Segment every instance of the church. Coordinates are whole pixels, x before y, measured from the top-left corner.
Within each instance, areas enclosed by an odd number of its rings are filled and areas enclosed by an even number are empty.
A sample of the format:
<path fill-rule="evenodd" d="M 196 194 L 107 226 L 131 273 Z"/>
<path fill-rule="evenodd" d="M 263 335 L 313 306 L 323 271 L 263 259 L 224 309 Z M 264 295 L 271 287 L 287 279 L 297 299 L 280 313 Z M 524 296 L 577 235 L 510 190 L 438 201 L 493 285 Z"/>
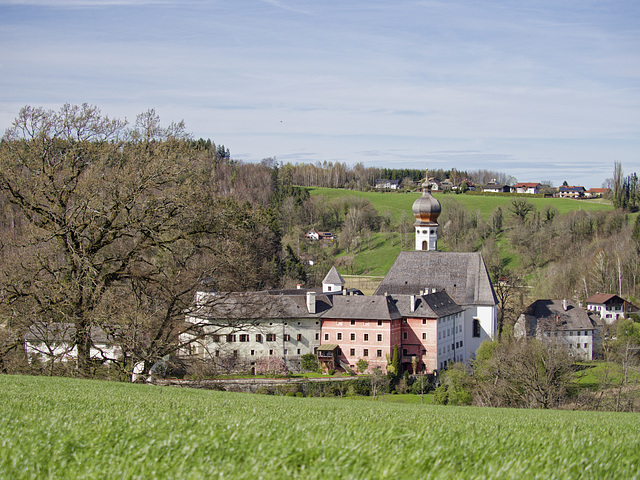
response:
<path fill-rule="evenodd" d="M 223 370 L 254 371 L 257 360 L 265 356 L 276 356 L 282 358 L 290 370 L 300 370 L 300 356 L 311 353 L 315 354 L 325 372 L 336 370 L 355 370 L 359 360 L 365 360 L 369 372 L 378 369 L 385 372 L 395 345 L 399 349 L 403 370 L 418 373 L 434 373 L 445 368 L 452 362 L 466 362 L 473 358 L 481 342 L 494 338 L 496 331 L 496 297 L 481 253 L 440 252 L 437 247 L 438 219 L 442 205 L 432 196 L 429 182 L 424 182 L 421 196 L 413 203 L 412 212 L 415 218 L 415 251 L 401 252 L 373 295 L 367 296 L 356 290 L 344 289 L 345 281 L 333 266 L 323 281 L 322 289 L 276 290 L 229 294 L 220 294 L 214 291 L 198 292 L 194 305 L 184 320 L 199 329 L 200 335 L 185 334 L 181 340 L 188 345 L 182 353 L 212 362 Z"/>

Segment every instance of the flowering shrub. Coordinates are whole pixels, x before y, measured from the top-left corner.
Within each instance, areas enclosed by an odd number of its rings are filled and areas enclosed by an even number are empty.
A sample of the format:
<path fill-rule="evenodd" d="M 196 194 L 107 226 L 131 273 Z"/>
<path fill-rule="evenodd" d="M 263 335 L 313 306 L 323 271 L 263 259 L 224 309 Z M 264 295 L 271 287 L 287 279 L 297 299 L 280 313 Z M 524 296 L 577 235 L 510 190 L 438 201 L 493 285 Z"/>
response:
<path fill-rule="evenodd" d="M 283 359 L 279 357 L 270 356 L 260 358 L 256 364 L 256 374 L 263 375 L 285 375 L 288 373 L 288 369 Z"/>

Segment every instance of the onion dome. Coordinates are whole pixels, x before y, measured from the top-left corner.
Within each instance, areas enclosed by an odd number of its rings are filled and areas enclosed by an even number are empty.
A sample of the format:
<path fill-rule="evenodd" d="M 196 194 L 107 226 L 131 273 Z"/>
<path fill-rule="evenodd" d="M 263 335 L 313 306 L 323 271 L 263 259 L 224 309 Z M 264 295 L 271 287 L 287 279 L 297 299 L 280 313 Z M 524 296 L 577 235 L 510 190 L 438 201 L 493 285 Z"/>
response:
<path fill-rule="evenodd" d="M 432 196 L 430 185 L 427 178 L 423 184 L 422 196 L 415 201 L 412 207 L 412 212 L 416 219 L 416 223 L 437 223 L 437 219 L 441 212 L 441 206 L 439 201 Z"/>

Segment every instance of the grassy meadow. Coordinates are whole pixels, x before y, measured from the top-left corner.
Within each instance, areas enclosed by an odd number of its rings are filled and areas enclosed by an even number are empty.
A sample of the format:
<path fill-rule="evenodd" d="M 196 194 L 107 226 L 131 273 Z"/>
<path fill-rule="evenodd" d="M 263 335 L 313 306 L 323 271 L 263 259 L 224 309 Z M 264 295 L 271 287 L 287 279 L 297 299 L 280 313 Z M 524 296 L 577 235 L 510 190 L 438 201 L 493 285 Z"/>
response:
<path fill-rule="evenodd" d="M 318 187 L 309 189 L 312 196 L 325 195 L 329 200 L 346 196 L 355 196 L 369 199 L 379 213 L 390 212 L 396 220 L 400 219 L 403 212 L 410 215 L 413 202 L 422 194 L 415 192 L 406 193 L 392 192 L 364 192 L 342 189 L 322 188 Z M 514 196 L 455 194 L 434 193 L 434 197 L 438 199 L 445 209 L 448 202 L 454 201 L 458 202 L 471 211 L 479 211 L 484 218 L 488 218 L 492 211 L 499 205 L 506 214 L 513 198 L 520 198 Z M 542 211 L 546 205 L 555 207 L 560 214 L 576 210 L 609 210 L 613 208 L 610 202 L 598 199 L 590 200 L 579 200 L 563 198 L 539 198 L 521 197 L 534 204 L 537 210 Z"/>
<path fill-rule="evenodd" d="M 0 478 L 12 479 L 119 478 L 226 478 L 243 479 L 314 478 L 351 479 L 444 478 L 572 478 L 627 479 L 639 477 L 637 454 L 640 448 L 640 415 L 617 413 L 486 409 L 332 399 L 267 396 L 61 378 L 11 376 L 1 375 L 0 380 Z"/>

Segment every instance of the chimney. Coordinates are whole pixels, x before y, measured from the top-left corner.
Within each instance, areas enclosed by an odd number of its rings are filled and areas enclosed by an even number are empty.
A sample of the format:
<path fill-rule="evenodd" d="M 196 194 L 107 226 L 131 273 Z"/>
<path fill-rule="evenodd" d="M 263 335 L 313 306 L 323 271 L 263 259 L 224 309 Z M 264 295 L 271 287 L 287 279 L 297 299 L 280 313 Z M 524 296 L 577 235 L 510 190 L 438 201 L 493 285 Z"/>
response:
<path fill-rule="evenodd" d="M 297 289 L 301 289 L 302 284 L 301 286 L 301 284 L 297 284 Z"/>
<path fill-rule="evenodd" d="M 556 318 L 556 325 L 559 326 L 562 324 L 561 320 L 561 316 L 559 315 L 557 315 Z"/>
<path fill-rule="evenodd" d="M 316 312 L 316 293 L 314 292 L 307 292 L 306 300 L 308 312 L 311 314 L 315 314 Z"/>
<path fill-rule="evenodd" d="M 347 289 L 342 289 L 342 295 L 344 295 L 344 296 L 348 295 L 348 293 Z"/>
<path fill-rule="evenodd" d="M 415 312 L 416 304 L 416 297 L 415 295 L 411 295 L 410 298 L 410 310 L 411 312 Z"/>
<path fill-rule="evenodd" d="M 563 310 L 566 311 L 567 311 L 568 307 L 566 298 L 565 300 L 564 298 L 562 302 Z"/>

